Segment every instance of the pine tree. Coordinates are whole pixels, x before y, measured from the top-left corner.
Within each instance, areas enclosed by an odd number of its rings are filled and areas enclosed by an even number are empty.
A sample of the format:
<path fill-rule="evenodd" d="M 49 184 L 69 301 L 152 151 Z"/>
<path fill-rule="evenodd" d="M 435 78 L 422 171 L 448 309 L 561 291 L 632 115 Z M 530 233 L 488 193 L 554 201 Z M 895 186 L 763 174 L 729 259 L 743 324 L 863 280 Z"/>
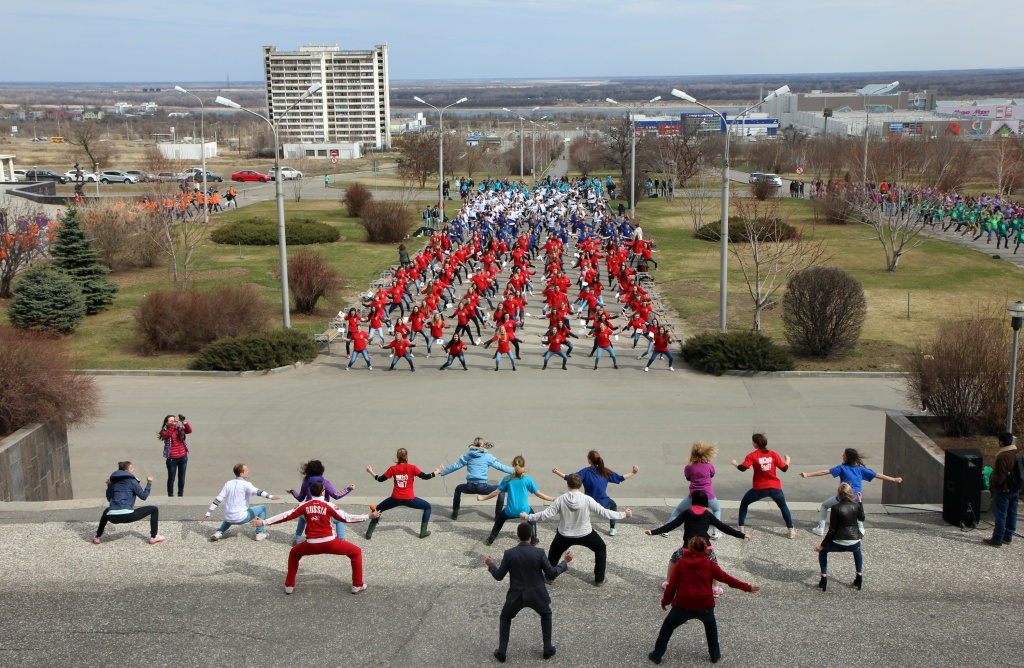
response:
<path fill-rule="evenodd" d="M 8 310 L 8 317 L 12 324 L 18 328 L 40 331 L 49 331 L 65 334 L 71 333 L 84 318 L 87 310 L 86 301 L 77 282 L 65 273 L 46 264 L 38 264 L 21 275 L 13 290 L 14 299 Z"/>
<path fill-rule="evenodd" d="M 99 262 L 99 252 L 92 248 L 92 243 L 81 226 L 81 220 L 76 208 L 71 207 L 61 222 L 56 239 L 49 248 L 56 266 L 77 282 L 86 301 L 87 314 L 92 315 L 105 310 L 113 301 L 118 286 L 105 277 L 110 270 Z"/>

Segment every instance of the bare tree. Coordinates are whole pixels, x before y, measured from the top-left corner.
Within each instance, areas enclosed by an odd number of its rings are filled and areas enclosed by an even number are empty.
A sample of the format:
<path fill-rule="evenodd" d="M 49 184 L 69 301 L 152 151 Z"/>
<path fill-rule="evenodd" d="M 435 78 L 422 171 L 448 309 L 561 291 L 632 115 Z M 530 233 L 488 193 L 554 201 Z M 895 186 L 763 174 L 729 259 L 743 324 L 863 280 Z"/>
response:
<path fill-rule="evenodd" d="M 990 151 L 986 161 L 986 172 L 996 182 L 997 192 L 1001 195 L 1008 195 L 1012 194 L 1014 187 L 1024 176 L 1024 143 L 1019 136 L 1000 137 L 996 136 L 991 144 Z"/>
<path fill-rule="evenodd" d="M 88 168 L 92 168 L 96 165 L 109 166 L 116 157 L 116 151 L 110 142 L 101 142 L 104 132 L 103 128 L 96 122 L 87 120 L 76 122 L 70 122 L 65 135 L 65 141 L 78 149 L 89 162 Z"/>
<path fill-rule="evenodd" d="M 620 180 L 625 185 L 628 181 L 627 175 L 630 173 L 633 147 L 633 128 L 628 114 L 624 114 L 616 123 L 609 128 L 604 142 L 607 162 L 620 170 Z M 642 152 L 644 141 L 644 136 L 636 136 L 636 150 L 638 155 Z"/>
<path fill-rule="evenodd" d="M 311 173 L 316 167 L 312 161 L 305 157 L 301 157 L 296 160 L 291 160 L 291 166 L 295 169 L 302 173 L 302 177 L 289 180 L 289 186 L 292 192 L 295 202 L 300 202 L 303 190 L 313 176 Z"/>
<path fill-rule="evenodd" d="M 161 208 L 147 210 L 144 226 L 152 241 L 167 258 L 172 276 L 172 282 L 183 290 L 187 289 L 189 281 L 206 258 L 200 250 L 209 233 L 209 229 L 200 210 L 190 207 L 180 216 L 173 211 L 166 211 Z"/>
<path fill-rule="evenodd" d="M 461 164 L 462 168 L 470 178 L 483 167 L 486 159 L 486 148 L 480 145 L 467 148 L 464 155 L 461 160 Z"/>
<path fill-rule="evenodd" d="M 705 217 L 714 207 L 719 193 L 720 179 L 713 176 L 702 170 L 696 173 L 688 182 L 688 190 L 683 193 L 687 208 L 691 217 L 694 233 L 705 224 Z"/>
<path fill-rule="evenodd" d="M 927 224 L 916 207 L 908 203 L 903 207 L 898 200 L 888 205 L 882 196 L 855 188 L 845 188 L 842 193 L 849 203 L 851 211 L 860 218 L 862 223 L 870 227 L 884 251 L 887 271 L 894 272 L 901 257 L 927 241 L 923 233 Z M 899 189 L 892 189 L 889 194 L 896 193 L 899 198 Z"/>
<path fill-rule="evenodd" d="M 418 182 L 421 189 L 425 187 L 427 178 L 438 172 L 438 138 L 436 133 L 430 132 L 421 132 L 402 137 L 401 142 L 398 146 L 400 156 L 398 160 L 398 173 L 409 177 Z"/>
<path fill-rule="evenodd" d="M 699 136 L 694 132 L 675 135 L 668 135 L 649 138 L 638 145 L 637 161 L 640 166 L 640 170 L 674 178 L 677 184 L 681 186 L 700 171 L 702 164 L 710 162 L 715 146 L 713 141 L 705 136 Z"/>
<path fill-rule="evenodd" d="M 602 162 L 601 148 L 592 140 L 586 136 L 579 136 L 572 141 L 569 148 L 569 161 L 573 168 L 581 172 L 584 176 L 588 175 L 599 167 Z"/>
<path fill-rule="evenodd" d="M 735 198 L 734 203 L 736 215 L 740 220 L 741 235 L 747 239 L 748 243 L 730 243 L 729 248 L 731 253 L 737 260 L 754 306 L 753 321 L 753 331 L 761 331 L 761 312 L 777 303 L 780 297 L 779 293 L 792 275 L 801 270 L 828 261 L 828 249 L 825 239 L 810 240 L 800 233 L 792 233 L 790 227 L 781 220 L 780 200 L 775 198 L 764 201 L 751 198 Z"/>

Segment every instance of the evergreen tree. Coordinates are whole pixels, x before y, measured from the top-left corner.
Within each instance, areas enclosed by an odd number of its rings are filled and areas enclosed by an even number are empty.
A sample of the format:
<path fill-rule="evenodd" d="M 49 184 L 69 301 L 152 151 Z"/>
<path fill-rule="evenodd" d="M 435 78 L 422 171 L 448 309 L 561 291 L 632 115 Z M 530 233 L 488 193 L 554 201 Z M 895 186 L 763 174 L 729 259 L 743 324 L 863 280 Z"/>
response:
<path fill-rule="evenodd" d="M 65 273 L 46 264 L 38 264 L 22 274 L 14 288 L 14 299 L 8 310 L 8 316 L 12 324 L 18 328 L 67 334 L 72 333 L 86 315 L 87 307 L 85 298 L 78 283 Z"/>
<path fill-rule="evenodd" d="M 105 277 L 110 270 L 99 262 L 99 252 L 92 248 L 92 243 L 81 226 L 81 221 L 76 207 L 71 207 L 59 226 L 56 240 L 51 244 L 50 251 L 56 266 L 77 282 L 86 301 L 87 315 L 96 314 L 106 309 L 113 301 L 118 286 Z"/>

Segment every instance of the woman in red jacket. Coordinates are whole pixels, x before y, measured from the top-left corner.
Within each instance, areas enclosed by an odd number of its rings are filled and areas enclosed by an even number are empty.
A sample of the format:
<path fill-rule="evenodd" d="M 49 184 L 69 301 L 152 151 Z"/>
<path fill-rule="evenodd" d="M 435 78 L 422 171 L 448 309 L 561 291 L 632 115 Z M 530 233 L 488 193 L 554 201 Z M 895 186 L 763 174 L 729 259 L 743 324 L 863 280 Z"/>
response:
<path fill-rule="evenodd" d="M 391 496 L 370 509 L 382 512 L 400 506 L 422 510 L 420 538 L 425 538 L 431 534 L 428 527 L 432 509 L 430 504 L 424 500 L 415 496 L 414 489 L 414 478 L 418 477 L 424 480 L 428 480 L 434 477 L 440 469 L 430 473 L 426 473 L 414 465 L 408 463 L 408 451 L 404 448 L 399 448 L 396 454 L 396 463 L 387 469 L 384 474 L 378 475 L 374 473 L 372 466 L 367 466 L 366 471 L 379 482 L 383 482 L 390 478 L 393 479 L 393 491 Z M 366 540 L 371 539 L 377 525 L 379 518 L 375 518 L 370 521 L 366 534 Z"/>
<path fill-rule="evenodd" d="M 174 485 L 176 476 L 178 496 L 182 497 L 184 488 L 189 449 L 186 443 L 186 436 L 192 433 L 192 428 L 186 420 L 184 415 L 170 415 L 166 416 L 161 429 L 158 435 L 158 439 L 164 441 L 163 457 L 165 458 L 168 475 L 167 482 L 167 492 L 169 497 L 173 496 Z"/>
<path fill-rule="evenodd" d="M 712 583 L 717 580 L 734 588 L 753 593 L 759 592 L 760 587 L 743 582 L 726 573 L 705 554 L 708 544 L 705 538 L 698 536 L 691 539 L 672 572 L 661 601 L 663 611 L 671 603 L 672 608 L 662 624 L 654 649 L 647 657 L 656 664 L 660 664 L 674 630 L 691 619 L 699 619 L 704 625 L 711 662 L 716 663 L 721 658 L 716 617 L 714 613 L 715 601 L 712 590 Z"/>

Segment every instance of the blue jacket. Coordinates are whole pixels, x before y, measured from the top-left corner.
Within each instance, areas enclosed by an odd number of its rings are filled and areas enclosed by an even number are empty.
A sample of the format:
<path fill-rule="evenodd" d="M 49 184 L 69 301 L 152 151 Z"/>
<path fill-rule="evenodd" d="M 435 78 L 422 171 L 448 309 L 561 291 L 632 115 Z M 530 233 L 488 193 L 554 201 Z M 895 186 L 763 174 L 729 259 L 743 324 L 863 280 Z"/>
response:
<path fill-rule="evenodd" d="M 488 475 L 488 468 L 494 468 L 504 473 L 509 474 L 513 473 L 513 469 L 503 464 L 492 455 L 480 449 L 471 448 L 467 453 L 441 471 L 440 475 L 444 476 L 463 467 L 467 467 L 467 482 L 473 483 L 477 482 L 486 483 Z"/>
<path fill-rule="evenodd" d="M 611 471 L 610 479 L 605 480 L 602 476 L 598 474 L 596 467 L 591 466 L 577 472 L 580 476 L 582 480 L 585 494 L 589 496 L 599 503 L 603 507 L 607 507 L 610 499 L 607 493 L 607 484 L 612 483 L 618 484 L 622 482 L 626 479 L 620 474 Z"/>
<path fill-rule="evenodd" d="M 137 479 L 131 472 L 119 470 L 110 475 L 110 482 L 106 491 L 106 498 L 110 503 L 109 510 L 118 510 L 133 509 L 136 497 L 143 500 L 147 499 L 152 485 L 148 482 L 144 490 Z"/>

